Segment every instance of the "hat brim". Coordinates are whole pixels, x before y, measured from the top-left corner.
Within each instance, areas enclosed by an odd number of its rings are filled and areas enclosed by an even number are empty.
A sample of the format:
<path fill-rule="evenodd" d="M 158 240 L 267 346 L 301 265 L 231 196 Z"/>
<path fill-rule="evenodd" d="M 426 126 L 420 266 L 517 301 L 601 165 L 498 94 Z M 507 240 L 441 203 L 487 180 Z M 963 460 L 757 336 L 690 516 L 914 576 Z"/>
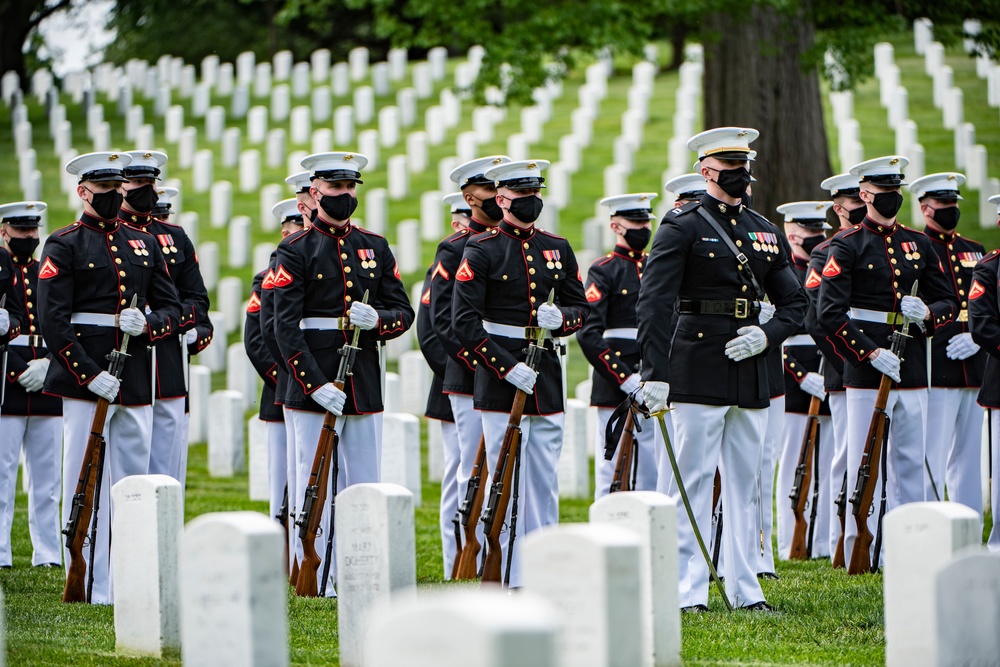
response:
<path fill-rule="evenodd" d="M 11 216 L 11 217 L 4 218 L 0 217 L 0 223 L 5 224 L 17 229 L 31 229 L 40 228 L 42 225 L 41 218 L 36 216 L 26 217 Z"/>
<path fill-rule="evenodd" d="M 735 161 L 747 161 L 754 162 L 754 159 L 749 153 L 741 151 L 721 151 L 705 155 L 700 157 L 698 161 L 702 161 L 706 158 L 714 158 L 722 160 Z"/>

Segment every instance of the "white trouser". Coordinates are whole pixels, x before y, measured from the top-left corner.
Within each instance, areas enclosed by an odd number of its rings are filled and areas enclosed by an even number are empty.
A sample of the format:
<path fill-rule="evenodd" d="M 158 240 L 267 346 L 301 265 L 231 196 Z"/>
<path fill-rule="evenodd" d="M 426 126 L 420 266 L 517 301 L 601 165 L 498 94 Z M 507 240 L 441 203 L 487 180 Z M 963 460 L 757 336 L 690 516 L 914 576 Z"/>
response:
<path fill-rule="evenodd" d="M 674 445 L 680 474 L 688 495 L 697 524 L 707 545 L 707 533 L 711 525 L 713 485 L 716 466 L 720 468 L 723 489 L 722 496 L 724 520 L 723 550 L 726 567 L 726 591 L 734 606 L 747 606 L 765 600 L 756 575 L 759 550 L 758 533 L 757 475 L 760 468 L 762 439 L 765 426 L 766 409 L 742 409 L 738 407 L 675 403 L 673 417 L 676 438 Z M 678 511 L 679 564 L 679 602 L 681 607 L 707 603 L 709 582 L 708 568 L 696 540 L 686 512 Z M 680 506 L 682 501 L 676 484 L 671 483 L 668 493 Z"/>
<path fill-rule="evenodd" d="M 152 407 L 152 430 L 149 465 L 148 470 L 150 474 L 162 474 L 171 476 L 184 484 L 186 477 L 186 451 L 188 443 L 188 416 L 185 412 L 186 399 L 182 397 L 169 399 L 157 399 Z"/>
<path fill-rule="evenodd" d="M 847 464 L 847 439 L 848 428 L 846 391 L 830 392 L 828 398 L 831 414 L 831 431 L 833 435 L 833 454 L 830 467 L 829 482 L 829 496 L 830 500 L 829 511 L 828 549 L 832 561 L 836 552 L 836 548 L 841 536 L 841 529 L 836 500 L 843 488 L 845 495 L 845 503 L 849 500 L 852 489 L 844 489 L 844 476 Z M 845 513 L 845 525 L 849 515 Z M 849 501 L 845 510 L 849 512 Z"/>
<path fill-rule="evenodd" d="M 766 413 L 766 423 L 762 439 L 761 464 L 757 479 L 758 513 L 755 518 L 757 527 L 757 552 L 758 558 L 757 573 L 775 573 L 775 567 L 772 543 L 773 531 L 773 510 L 775 459 L 781 446 L 782 433 L 785 427 L 785 395 L 772 398 Z"/>
<path fill-rule="evenodd" d="M 304 497 L 307 480 L 301 477 L 301 471 L 304 465 L 311 466 L 312 461 L 311 456 L 306 464 L 301 461 L 305 453 L 300 451 L 295 435 L 294 422 L 291 411 L 283 406 L 284 424 L 286 436 L 286 451 L 289 501 L 289 547 L 290 561 L 289 565 L 290 573 L 294 566 L 295 562 L 301 562 L 303 554 L 301 542 L 298 537 L 298 528 L 295 524 L 300 503 L 299 499 Z"/>
<path fill-rule="evenodd" d="M 962 388 L 930 388 L 929 403 L 935 416 L 927 421 L 926 457 L 934 482 L 933 487 L 929 476 L 925 476 L 927 482 L 924 496 L 929 500 L 936 500 L 935 490 L 943 501 L 946 487 L 948 500 L 964 504 L 982 515 L 981 460 L 983 409 L 977 403 L 978 389 Z"/>
<path fill-rule="evenodd" d="M 482 413 L 474 408 L 472 395 L 449 394 L 448 398 L 452 408 L 460 451 L 460 459 L 456 477 L 456 482 L 459 506 L 465 500 L 469 481 L 471 476 L 483 431 Z M 481 474 L 480 485 L 484 492 L 484 507 L 489 494 L 489 480 L 492 470 L 487 465 Z M 482 522 L 477 522 L 476 527 L 477 540 L 482 548 L 484 544 L 484 530 Z M 480 557 L 485 552 L 481 550 Z"/>
<path fill-rule="evenodd" d="M 634 437 L 637 444 L 638 460 L 635 464 L 636 468 L 635 486 L 633 490 L 644 491 L 655 490 L 657 482 L 657 434 L 659 427 L 654 418 L 646 419 L 639 416 L 641 431 L 634 429 Z M 609 493 L 619 453 L 617 448 L 611 462 L 604 459 L 606 426 L 614 410 L 610 408 L 598 408 L 595 435 L 594 463 L 595 467 L 595 501 Z"/>
<path fill-rule="evenodd" d="M 33 548 L 32 565 L 62 564 L 59 504 L 61 483 L 62 433 L 62 418 L 58 416 L 23 416 L 7 415 L 0 418 L 0 566 L 12 566 L 11 531 L 14 513 L 19 456 L 23 446 L 28 484 L 28 509 L 29 529 Z"/>
<path fill-rule="evenodd" d="M 339 437 L 338 458 L 337 493 L 352 484 L 365 483 L 376 483 L 380 481 L 382 430 L 382 413 L 365 415 L 355 415 L 337 418 L 335 427 Z M 296 448 L 306 455 L 307 465 L 299 470 L 300 479 L 304 480 L 302 496 L 298 498 L 298 507 L 302 506 L 324 419 L 324 414 L 292 409 L 287 411 L 294 425 Z M 334 537 L 330 522 L 330 504 L 332 497 L 333 469 L 331 465 L 326 500 L 322 508 L 321 526 L 323 531 L 316 541 L 316 548 L 321 560 L 316 580 L 321 580 L 328 540 Z M 335 597 L 334 585 L 336 581 L 336 552 L 332 551 L 326 597 Z"/>
<path fill-rule="evenodd" d="M 558 524 L 558 462 L 563 442 L 564 424 L 564 412 L 545 416 L 523 416 L 520 424 L 522 435 L 520 450 L 519 491 L 516 533 L 514 552 L 511 557 L 510 587 L 516 588 L 521 585 L 520 548 L 524 537 L 541 527 Z M 494 472 L 509 418 L 509 413 L 482 411 L 482 417 L 489 470 Z M 504 520 L 508 528 L 501 537 L 502 557 L 501 580 L 506 569 L 510 520 L 513 502 L 509 504 Z M 483 505 L 490 499 L 487 492 Z"/>
<path fill-rule="evenodd" d="M 786 412 L 781 455 L 778 464 L 775 500 L 777 508 L 777 527 L 778 557 L 782 560 L 789 559 L 795 524 L 790 497 L 801 452 L 802 442 L 808 420 L 807 415 Z M 835 437 L 831 416 L 819 416 L 819 444 L 813 455 L 814 459 L 809 471 L 810 481 L 809 487 L 803 490 L 807 498 L 806 510 L 804 514 L 805 522 L 809 524 L 812 514 L 814 487 L 819 484 L 818 502 L 816 506 L 816 525 L 810 528 L 814 536 L 810 558 L 829 557 L 828 543 L 830 514 L 829 506 L 832 501 L 830 496 L 831 482 L 829 477 L 834 455 Z M 815 474 L 818 464 L 819 478 Z"/>
<path fill-rule="evenodd" d="M 994 408 L 989 411 L 990 427 L 992 435 L 991 465 L 993 473 L 992 478 L 991 500 L 993 521 L 993 526 L 987 543 L 988 549 L 992 552 L 1000 552 L 1000 521 L 996 518 L 1000 516 L 1000 468 L 1000 432 L 1000 409 Z"/>
<path fill-rule="evenodd" d="M 280 511 L 283 502 L 287 479 L 287 443 L 285 425 L 281 422 L 265 422 L 267 443 L 268 476 L 269 490 L 269 513 L 270 517 L 276 517 Z"/>
<path fill-rule="evenodd" d="M 656 491 L 667 495 L 673 483 L 673 473 L 666 447 L 659 425 L 656 421 L 651 420 L 655 436 L 654 446 L 657 469 L 657 476 Z M 670 442 L 676 447 L 675 435 L 672 412 L 665 412 L 663 417 Z M 678 506 L 678 512 L 684 509 Z"/>
<path fill-rule="evenodd" d="M 93 565 L 89 562 L 90 546 L 83 548 L 84 557 L 93 570 L 94 582 L 91 602 L 98 604 L 112 604 L 112 592 L 109 565 L 111 538 L 110 530 L 111 520 L 110 490 L 113 485 L 127 476 L 147 473 L 148 469 L 152 426 L 152 405 L 130 407 L 112 404 L 108 408 L 103 432 L 106 443 L 104 468 L 102 480 L 98 516 L 98 526 Z M 63 437 L 64 441 L 62 525 L 68 521 L 96 407 L 96 402 L 63 398 Z M 83 520 L 79 528 L 90 533 L 90 523 Z M 69 568 L 69 555 L 67 551 L 64 564 Z"/>
<path fill-rule="evenodd" d="M 446 580 L 450 579 L 453 565 L 458 549 L 455 536 L 455 520 L 460 500 L 459 496 L 457 475 L 460 461 L 460 448 L 457 428 L 454 422 L 441 421 L 441 425 L 443 441 L 443 463 L 444 467 L 441 485 L 441 497 L 439 511 L 439 521 L 442 543 L 443 567 L 444 576 Z"/>
<path fill-rule="evenodd" d="M 923 501 L 925 484 L 924 445 L 928 391 L 924 389 L 907 389 L 889 391 L 886 410 L 890 423 L 887 463 L 888 480 L 886 496 L 887 500 L 886 512 L 904 504 Z M 848 436 L 847 467 L 847 498 L 850 499 L 855 489 L 861 460 L 877 394 L 877 389 L 847 388 Z M 876 538 L 881 501 L 882 460 L 878 470 L 870 471 L 877 479 L 876 491 L 868 521 L 868 529 Z M 849 501 L 846 510 L 844 549 L 846 563 L 850 562 L 857 529 L 852 506 Z M 874 560 L 874 539 L 871 552 Z"/>

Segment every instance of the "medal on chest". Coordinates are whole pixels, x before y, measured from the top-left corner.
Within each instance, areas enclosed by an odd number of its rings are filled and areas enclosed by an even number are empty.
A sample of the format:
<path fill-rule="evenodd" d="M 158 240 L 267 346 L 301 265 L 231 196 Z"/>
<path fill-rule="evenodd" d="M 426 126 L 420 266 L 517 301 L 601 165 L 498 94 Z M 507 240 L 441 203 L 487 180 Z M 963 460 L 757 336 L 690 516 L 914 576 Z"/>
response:
<path fill-rule="evenodd" d="M 550 270 L 557 269 L 562 269 L 561 259 L 559 250 L 542 250 L 543 257 L 546 261 L 546 268 Z"/>
<path fill-rule="evenodd" d="M 129 239 L 129 245 L 133 248 L 134 254 L 141 256 L 148 256 L 149 252 L 146 248 L 145 240 L 140 239 Z"/>
<path fill-rule="evenodd" d="M 911 261 L 919 259 L 921 255 L 918 250 L 918 245 L 914 242 L 904 242 L 900 244 L 901 249 L 904 253 L 904 259 Z"/>
<path fill-rule="evenodd" d="M 157 239 L 161 247 L 162 252 L 165 255 L 178 252 L 171 234 L 158 234 Z"/>
<path fill-rule="evenodd" d="M 357 253 L 361 261 L 361 267 L 365 269 L 371 269 L 376 267 L 377 263 L 375 257 L 375 251 L 372 249 L 358 249 Z"/>

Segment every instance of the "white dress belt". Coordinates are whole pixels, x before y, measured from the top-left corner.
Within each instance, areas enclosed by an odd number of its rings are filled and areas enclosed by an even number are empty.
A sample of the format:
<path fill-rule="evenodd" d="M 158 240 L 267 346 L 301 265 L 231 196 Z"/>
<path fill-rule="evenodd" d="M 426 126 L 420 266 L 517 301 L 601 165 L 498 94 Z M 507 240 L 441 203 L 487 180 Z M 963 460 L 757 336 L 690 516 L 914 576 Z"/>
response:
<path fill-rule="evenodd" d="M 14 346 L 29 347 L 44 348 L 45 346 L 42 336 L 38 334 L 28 335 L 23 334 L 9 341 L 8 346 Z"/>
<path fill-rule="evenodd" d="M 483 326 L 486 332 L 491 335 L 521 340 L 527 340 L 533 337 L 538 331 L 539 327 L 528 327 L 502 324 L 483 320 Z M 559 338 L 552 335 L 552 340 L 558 343 Z"/>
<path fill-rule="evenodd" d="M 637 338 L 638 328 L 614 328 L 612 329 L 608 329 L 603 332 L 603 338 L 625 339 L 630 340 L 636 340 Z"/>
<path fill-rule="evenodd" d="M 902 324 L 903 317 L 900 313 L 879 311 L 860 308 L 851 307 L 849 311 L 850 319 L 885 324 Z"/>
<path fill-rule="evenodd" d="M 811 335 L 807 334 L 796 334 L 788 337 L 784 342 L 784 346 L 798 346 L 815 345 L 815 342 Z"/>
<path fill-rule="evenodd" d="M 71 324 L 77 325 L 98 326 L 116 328 L 118 327 L 117 314 L 97 313 L 78 312 L 71 314 Z"/>
<path fill-rule="evenodd" d="M 303 330 L 341 330 L 354 329 L 347 321 L 347 317 L 307 317 L 299 321 L 299 328 Z"/>

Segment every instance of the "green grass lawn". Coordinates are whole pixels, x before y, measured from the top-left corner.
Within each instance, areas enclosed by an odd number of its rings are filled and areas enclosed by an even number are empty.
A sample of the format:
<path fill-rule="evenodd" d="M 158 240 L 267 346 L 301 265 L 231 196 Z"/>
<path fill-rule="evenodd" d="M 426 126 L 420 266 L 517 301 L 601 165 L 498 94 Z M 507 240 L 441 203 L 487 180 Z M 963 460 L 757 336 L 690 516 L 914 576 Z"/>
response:
<path fill-rule="evenodd" d="M 833 571 L 825 560 L 806 563 L 778 563 L 779 581 L 764 581 L 766 598 L 781 611 L 772 616 L 725 611 L 721 598 L 713 591 L 710 614 L 683 617 L 683 656 L 685 664 L 866 665 L 883 664 L 882 576 L 849 577 L 842 571 Z M 14 570 L 0 572 L 0 585 L 5 595 L 8 665 L 167 665 L 178 661 L 117 657 L 115 647 L 112 607 L 62 603 L 63 571 L 31 568 L 25 496 L 19 492 L 13 532 Z M 290 650 L 293 665 L 338 665 L 337 605 L 334 600 L 296 598 L 289 587 Z M 191 448 L 185 508 L 186 521 L 204 512 L 226 510 L 268 511 L 265 502 L 248 501 L 248 480 L 245 474 L 229 479 L 208 478 L 206 446 L 198 445 Z M 437 525 L 438 484 L 424 482 L 422 507 L 416 509 L 417 579 L 421 589 L 442 584 L 441 543 Z M 586 522 L 589 500 L 562 501 L 560 516 L 562 522 Z"/>

